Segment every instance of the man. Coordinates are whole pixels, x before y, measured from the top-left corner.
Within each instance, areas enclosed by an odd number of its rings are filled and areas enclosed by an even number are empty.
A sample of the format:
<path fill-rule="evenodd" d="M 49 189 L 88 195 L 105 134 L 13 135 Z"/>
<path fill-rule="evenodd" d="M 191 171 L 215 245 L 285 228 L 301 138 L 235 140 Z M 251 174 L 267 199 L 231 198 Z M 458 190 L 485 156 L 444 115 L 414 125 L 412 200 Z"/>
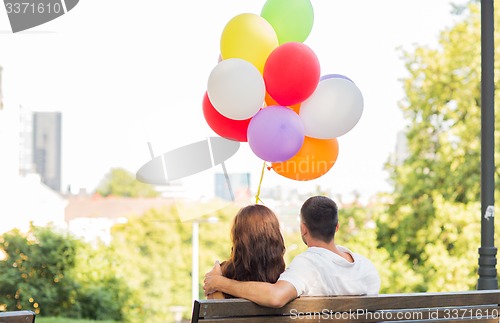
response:
<path fill-rule="evenodd" d="M 288 267 L 281 275 L 276 283 L 252 282 L 235 281 L 222 276 L 218 261 L 210 272 L 206 274 L 204 284 L 205 296 L 217 291 L 250 300 L 260 305 L 270 307 L 281 307 L 297 297 L 302 296 L 316 296 L 378 294 L 380 287 L 380 279 L 377 271 L 373 264 L 366 258 L 353 252 L 346 248 L 335 244 L 334 237 L 339 228 L 338 221 L 338 209 L 336 203 L 328 197 L 322 196 L 314 196 L 305 201 L 300 211 L 300 230 L 303 241 L 309 248 L 303 253 L 296 256 Z"/>

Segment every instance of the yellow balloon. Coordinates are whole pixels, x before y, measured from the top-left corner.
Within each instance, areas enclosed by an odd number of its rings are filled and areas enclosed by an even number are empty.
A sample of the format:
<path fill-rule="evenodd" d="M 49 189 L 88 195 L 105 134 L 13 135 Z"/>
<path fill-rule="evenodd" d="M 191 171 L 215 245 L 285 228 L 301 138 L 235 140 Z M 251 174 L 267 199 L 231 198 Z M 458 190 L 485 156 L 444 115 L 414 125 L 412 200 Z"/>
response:
<path fill-rule="evenodd" d="M 233 58 L 240 58 L 246 60 L 254 65 L 262 74 L 265 63 L 269 55 L 275 48 L 279 46 L 278 38 L 273 28 L 268 21 L 258 15 L 250 13 L 243 13 L 232 18 L 226 25 L 222 33 L 220 43 L 221 55 L 224 59 Z"/>

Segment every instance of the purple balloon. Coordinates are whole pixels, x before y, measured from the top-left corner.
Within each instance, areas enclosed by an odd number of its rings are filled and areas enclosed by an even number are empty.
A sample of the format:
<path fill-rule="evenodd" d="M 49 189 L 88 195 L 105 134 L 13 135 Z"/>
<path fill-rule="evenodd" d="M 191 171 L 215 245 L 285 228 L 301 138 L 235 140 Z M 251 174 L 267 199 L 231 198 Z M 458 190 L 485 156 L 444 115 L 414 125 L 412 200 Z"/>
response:
<path fill-rule="evenodd" d="M 351 79 L 346 76 L 345 76 L 341 74 L 328 74 L 320 77 L 320 81 L 327 79 L 334 78 L 342 78 L 350 81 L 354 83 Z"/>
<path fill-rule="evenodd" d="M 304 141 L 305 128 L 299 115 L 289 108 L 281 106 L 270 106 L 262 109 L 253 116 L 248 127 L 247 136 L 249 145 L 255 155 L 265 161 L 272 162 L 280 162 L 285 161 L 293 157 L 300 149 Z"/>

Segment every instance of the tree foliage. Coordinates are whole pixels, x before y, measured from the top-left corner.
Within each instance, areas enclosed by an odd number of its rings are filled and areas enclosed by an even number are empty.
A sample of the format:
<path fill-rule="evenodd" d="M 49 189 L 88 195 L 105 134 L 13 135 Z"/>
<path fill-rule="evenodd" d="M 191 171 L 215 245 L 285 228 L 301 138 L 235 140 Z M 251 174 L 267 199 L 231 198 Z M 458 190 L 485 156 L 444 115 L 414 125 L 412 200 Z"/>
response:
<path fill-rule="evenodd" d="M 133 322 L 143 322 L 145 317 L 151 322 L 173 321 L 173 307 L 182 307 L 185 318 L 190 316 L 192 305 L 191 299 L 192 265 L 192 222 L 181 222 L 177 208 L 173 204 L 171 208 L 151 210 L 145 214 L 130 218 L 127 223 L 115 226 L 112 233 L 113 239 L 112 246 L 117 252 L 114 256 L 115 265 L 118 269 L 118 276 L 127 278 L 128 287 L 137 298 L 127 311 L 127 318 Z M 234 205 L 211 214 L 207 214 L 195 221 L 199 221 L 199 267 L 198 280 L 200 293 L 197 298 L 204 298 L 202 286 L 204 274 L 211 269 L 216 259 L 224 260 L 229 256 L 230 248 L 229 236 L 231 221 L 237 210 Z M 209 217 L 217 217 L 217 223 L 211 223 L 205 220 Z M 209 205 L 206 209 L 213 209 Z"/>
<path fill-rule="evenodd" d="M 75 264 L 75 257 L 77 246 L 77 242 L 54 233 L 48 228 L 32 227 L 28 235 L 24 236 L 18 231 L 6 232 L 0 239 L 0 248 L 5 252 L 5 259 L 0 262 L 0 304 L 4 304 L 7 310 L 18 310 L 25 309 L 49 315 L 58 315 L 70 313 L 75 309 L 77 296 L 76 290 L 77 284 L 71 275 L 72 270 Z"/>
<path fill-rule="evenodd" d="M 31 310 L 43 316 L 60 316 L 78 318 L 107 319 L 122 320 L 122 309 L 128 296 L 125 286 L 122 281 L 113 275 L 113 271 L 110 265 L 112 257 L 98 263 L 91 261 L 96 259 L 95 255 L 101 252 L 94 250 L 82 242 L 61 234 L 48 227 L 31 227 L 28 233 L 24 234 L 16 230 L 3 234 L 0 238 L 0 251 L 4 254 L 4 259 L 0 261 L 0 310 Z M 99 267 L 106 261 L 108 266 Z"/>
<path fill-rule="evenodd" d="M 108 196 L 110 195 L 126 197 L 157 197 L 159 194 L 152 185 L 140 182 L 135 177 L 135 176 L 126 170 L 121 168 L 112 168 L 110 171 L 101 182 L 95 191 L 102 196 Z"/>
<path fill-rule="evenodd" d="M 120 277 L 117 273 L 116 263 L 115 259 L 116 252 L 113 248 L 100 243 L 95 246 L 80 242 L 76 257 L 74 277 L 79 284 L 78 293 L 78 298 L 80 305 L 81 317 L 96 320 L 109 320 L 126 321 L 125 314 L 130 304 L 134 302 L 134 297 L 126 283 L 126 277 Z"/>
<path fill-rule="evenodd" d="M 188 299 L 190 287 L 185 283 L 189 282 L 190 266 L 189 249 L 186 248 L 186 243 L 189 238 L 189 227 L 183 224 L 169 211 L 152 210 L 143 215 L 130 218 L 128 223 L 115 226 L 112 233 L 113 238 L 112 245 L 114 249 L 121 251 L 114 255 L 115 264 L 118 269 L 118 275 L 127 278 L 127 283 L 136 298 L 136 302 L 127 311 L 127 316 L 130 321 L 137 322 L 146 317 L 153 322 L 158 321 L 162 317 L 172 319 L 169 307 L 173 305 L 187 305 L 179 301 Z M 186 284 L 181 288 L 175 288 L 178 281 Z"/>
<path fill-rule="evenodd" d="M 379 229 L 378 237 L 380 245 L 387 249 L 393 259 L 407 259 L 407 265 L 423 278 L 416 290 L 450 290 L 474 288 L 477 265 L 477 250 L 479 246 L 480 222 L 480 125 L 481 95 L 480 91 L 481 69 L 480 10 L 477 2 L 472 2 L 461 12 L 460 21 L 440 34 L 438 49 L 419 46 L 409 51 L 403 51 L 403 59 L 409 75 L 402 80 L 406 95 L 400 106 L 409 123 L 406 130 L 409 156 L 402 162 L 388 162 L 387 166 L 394 189 L 386 215 L 380 217 L 377 224 Z M 496 164 L 499 160 L 499 147 L 497 144 L 495 154 Z M 496 105 L 496 126 L 500 118 Z M 499 19 L 499 11 L 497 7 L 497 30 Z M 500 178 L 497 170 L 495 181 Z M 500 44 L 496 33 L 496 44 Z M 497 143 L 499 133 L 497 129 L 496 134 Z"/>

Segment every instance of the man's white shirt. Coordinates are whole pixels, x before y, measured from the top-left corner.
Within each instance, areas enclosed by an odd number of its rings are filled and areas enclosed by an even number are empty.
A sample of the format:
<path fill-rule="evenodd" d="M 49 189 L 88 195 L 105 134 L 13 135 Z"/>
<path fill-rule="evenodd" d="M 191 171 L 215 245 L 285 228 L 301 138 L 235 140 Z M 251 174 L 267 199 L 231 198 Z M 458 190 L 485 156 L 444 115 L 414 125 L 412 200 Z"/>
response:
<path fill-rule="evenodd" d="M 373 295 L 379 293 L 380 285 L 380 278 L 377 270 L 370 260 L 360 254 L 354 253 L 342 246 L 336 246 L 339 250 L 350 254 L 354 260 L 352 263 L 331 251 L 324 248 L 316 247 L 310 247 L 304 252 L 296 256 L 285 271 L 280 276 L 279 280 L 287 281 L 293 285 L 297 291 L 297 296 L 320 296 L 343 295 Z"/>

